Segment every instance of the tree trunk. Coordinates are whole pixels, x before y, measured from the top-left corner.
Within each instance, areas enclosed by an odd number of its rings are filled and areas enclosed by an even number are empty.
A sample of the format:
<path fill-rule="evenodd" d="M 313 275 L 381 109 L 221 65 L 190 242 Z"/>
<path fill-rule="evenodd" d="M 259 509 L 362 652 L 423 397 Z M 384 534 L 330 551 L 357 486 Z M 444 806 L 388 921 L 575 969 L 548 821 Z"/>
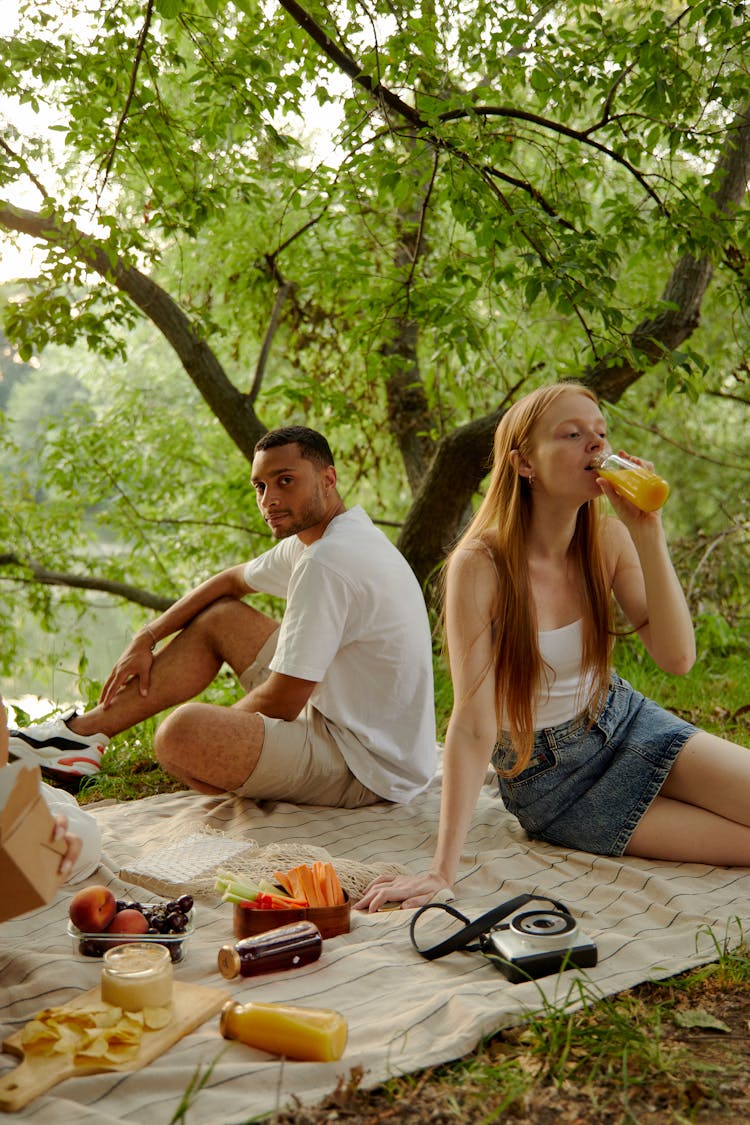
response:
<path fill-rule="evenodd" d="M 439 441 L 431 464 L 411 507 L 398 540 L 398 546 L 409 562 L 424 589 L 431 587 L 437 570 L 459 533 L 477 488 L 490 469 L 494 432 L 503 412 L 502 408 L 493 413 L 472 421 L 452 431 Z"/>
<path fill-rule="evenodd" d="M 397 239 L 394 263 L 396 274 L 403 278 L 403 310 L 391 319 L 391 336 L 380 349 L 387 364 L 386 390 L 389 428 L 401 455 L 412 494 L 416 494 L 434 454 L 436 421 L 432 416 L 421 374 L 418 355 L 419 327 L 410 312 L 411 291 L 418 264 L 426 251 L 424 227 L 437 166 L 427 167 L 424 158 L 417 160 L 413 158 L 405 172 L 413 186 L 412 198 L 415 204 L 407 211 L 402 209 L 397 216 Z M 413 156 L 415 146 L 412 138 L 409 144 Z"/>

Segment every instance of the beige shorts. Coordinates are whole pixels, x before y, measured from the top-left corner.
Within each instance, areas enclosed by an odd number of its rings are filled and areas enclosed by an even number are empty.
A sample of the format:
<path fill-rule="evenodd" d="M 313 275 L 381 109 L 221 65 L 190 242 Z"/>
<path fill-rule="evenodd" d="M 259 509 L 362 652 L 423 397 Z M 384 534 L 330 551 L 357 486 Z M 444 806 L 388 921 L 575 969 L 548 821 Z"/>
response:
<path fill-rule="evenodd" d="M 363 785 L 349 769 L 340 747 L 352 735 L 323 716 L 309 702 L 299 716 L 291 721 L 261 716 L 264 723 L 264 743 L 257 765 L 245 783 L 234 791 L 239 795 L 257 799 L 289 801 L 295 803 L 350 808 L 370 805 L 385 799 Z M 278 635 L 277 629 L 258 652 L 256 659 L 239 677 L 241 686 L 247 692 L 266 679 L 270 672 L 269 665 L 275 651 Z"/>

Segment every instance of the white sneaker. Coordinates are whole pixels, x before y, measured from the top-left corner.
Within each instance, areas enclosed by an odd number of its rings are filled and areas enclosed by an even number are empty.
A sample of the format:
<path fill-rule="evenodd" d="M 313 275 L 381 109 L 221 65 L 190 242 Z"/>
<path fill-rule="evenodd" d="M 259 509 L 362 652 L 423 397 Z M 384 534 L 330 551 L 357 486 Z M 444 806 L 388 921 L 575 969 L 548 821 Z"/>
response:
<path fill-rule="evenodd" d="M 9 755 L 11 759 L 18 759 L 29 765 L 38 765 L 44 775 L 57 780 L 79 778 L 94 775 L 100 771 L 103 753 L 110 739 L 102 734 L 87 736 L 77 734 L 68 727 L 67 721 L 77 713 L 74 709 L 64 714 L 26 728 L 10 728 L 9 733 Z"/>

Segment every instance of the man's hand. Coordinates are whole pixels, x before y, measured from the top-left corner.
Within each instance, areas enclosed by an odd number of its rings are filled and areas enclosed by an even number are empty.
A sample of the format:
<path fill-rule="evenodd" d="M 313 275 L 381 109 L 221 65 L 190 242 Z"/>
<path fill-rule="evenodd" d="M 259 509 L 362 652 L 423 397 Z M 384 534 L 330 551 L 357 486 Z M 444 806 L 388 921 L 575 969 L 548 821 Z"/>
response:
<path fill-rule="evenodd" d="M 73 871 L 76 862 L 80 856 L 83 844 L 81 838 L 77 835 L 68 831 L 68 824 L 67 817 L 63 814 L 58 814 L 55 819 L 55 826 L 53 830 L 52 841 L 63 839 L 66 843 L 66 850 L 61 859 L 58 871 L 61 876 L 67 880 Z"/>
<path fill-rule="evenodd" d="M 117 662 L 105 683 L 100 696 L 99 702 L 105 709 L 109 707 L 120 690 L 132 679 L 138 679 L 140 695 L 147 696 L 150 685 L 150 677 L 154 658 L 149 637 L 138 634 L 131 642 Z"/>

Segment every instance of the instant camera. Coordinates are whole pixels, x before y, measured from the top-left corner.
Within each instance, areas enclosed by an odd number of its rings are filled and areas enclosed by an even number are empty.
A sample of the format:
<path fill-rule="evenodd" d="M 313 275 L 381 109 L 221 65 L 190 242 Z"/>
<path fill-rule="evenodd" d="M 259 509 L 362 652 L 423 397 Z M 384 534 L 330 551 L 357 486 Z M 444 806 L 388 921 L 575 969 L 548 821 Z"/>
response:
<path fill-rule="evenodd" d="M 458 950 L 479 951 L 512 983 L 519 983 L 573 968 L 588 968 L 597 965 L 597 947 L 579 928 L 573 916 L 564 904 L 540 895 L 523 894 L 489 911 L 473 922 L 451 906 L 441 903 L 430 903 L 416 911 L 411 923 L 410 934 L 413 945 L 424 959 L 433 960 Z M 458 932 L 434 946 L 424 949 L 418 945 L 415 936 L 415 927 L 420 916 L 430 909 L 441 909 L 465 924 Z M 535 900 L 551 905 L 553 909 L 520 911 L 522 907 Z"/>
<path fill-rule="evenodd" d="M 509 922 L 495 927 L 480 936 L 480 950 L 513 983 L 557 973 L 564 969 L 594 967 L 597 962 L 597 947 L 580 930 L 574 918 L 565 910 L 547 911 L 533 910 L 514 915 Z"/>

